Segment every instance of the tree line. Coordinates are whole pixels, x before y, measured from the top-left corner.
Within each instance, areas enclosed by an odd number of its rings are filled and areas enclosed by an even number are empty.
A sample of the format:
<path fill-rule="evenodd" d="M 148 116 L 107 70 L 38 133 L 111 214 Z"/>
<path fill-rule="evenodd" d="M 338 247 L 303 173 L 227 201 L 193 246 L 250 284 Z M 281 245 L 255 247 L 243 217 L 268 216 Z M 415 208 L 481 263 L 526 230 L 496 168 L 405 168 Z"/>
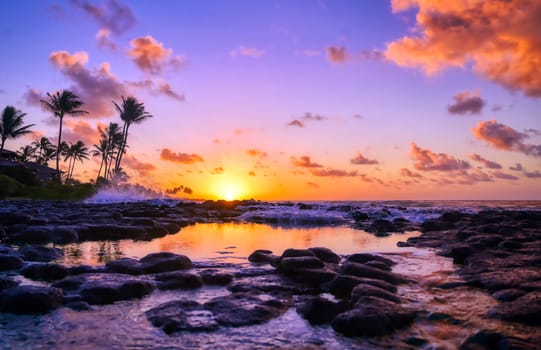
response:
<path fill-rule="evenodd" d="M 96 183 L 103 181 L 107 182 L 115 178 L 125 177 L 125 173 L 122 168 L 122 159 L 128 148 L 128 133 L 131 126 L 142 122 L 153 116 L 145 110 L 145 105 L 132 96 L 122 97 L 122 103 L 113 102 L 123 124 L 112 122 L 105 128 L 98 127 L 100 137 L 99 142 L 90 149 L 80 140 L 69 144 L 62 140 L 63 119 L 67 116 L 75 117 L 89 114 L 82 108 L 84 104 L 76 94 L 68 90 L 64 90 L 53 93 L 47 93 L 46 98 L 40 101 L 43 108 L 59 120 L 58 141 L 55 147 L 47 137 L 42 137 L 19 149 L 17 153 L 20 162 L 34 162 L 47 166 L 50 161 L 55 159 L 56 167 L 55 181 L 60 182 L 73 183 L 73 172 L 77 161 L 82 162 L 92 156 L 101 158 L 100 164 L 96 178 Z M 9 139 L 14 139 L 32 132 L 30 128 L 35 124 L 25 125 L 23 120 L 26 114 L 12 106 L 5 106 L 0 123 L 0 156 L 4 149 L 5 142 Z M 62 156 L 67 163 L 67 170 L 63 175 L 60 169 L 60 160 Z"/>

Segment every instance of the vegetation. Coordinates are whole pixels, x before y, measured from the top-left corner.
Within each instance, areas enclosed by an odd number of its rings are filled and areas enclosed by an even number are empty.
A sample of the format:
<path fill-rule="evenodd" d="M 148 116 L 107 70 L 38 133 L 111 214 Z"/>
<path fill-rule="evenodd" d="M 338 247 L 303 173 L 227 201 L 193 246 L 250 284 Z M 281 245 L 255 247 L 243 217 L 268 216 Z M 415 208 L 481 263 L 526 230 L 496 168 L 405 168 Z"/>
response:
<path fill-rule="evenodd" d="M 57 150 L 59 150 L 61 146 L 63 119 L 65 115 L 70 115 L 75 116 L 88 114 L 88 112 L 79 108 L 84 104 L 74 93 L 68 90 L 61 90 L 63 91 L 58 91 L 54 94 L 47 93 L 47 99 L 41 101 L 43 107 L 53 113 L 55 117 L 59 118 L 59 129 Z M 60 184 L 61 180 L 59 162 L 60 152 L 56 152 L 56 163 L 57 179 Z"/>
<path fill-rule="evenodd" d="M 4 149 L 5 141 L 9 138 L 16 138 L 23 135 L 31 132 L 29 128 L 35 125 L 33 124 L 23 126 L 23 119 L 26 114 L 18 110 L 11 106 L 6 106 L 3 111 L 2 115 L 2 119 L 0 122 L 0 155 Z"/>
<path fill-rule="evenodd" d="M 78 116 L 89 113 L 81 108 L 84 104 L 74 92 L 67 90 L 62 90 L 53 94 L 47 93 L 46 99 L 40 100 L 43 107 L 59 119 L 58 143 L 55 147 L 47 137 L 42 137 L 20 148 L 17 153 L 17 160 L 25 166 L 10 166 L 2 168 L 0 172 L 0 198 L 13 197 L 21 197 L 35 199 L 80 199 L 90 196 L 102 184 L 107 184 L 111 181 L 122 182 L 127 180 L 128 176 L 121 167 L 123 156 L 129 147 L 128 142 L 128 132 L 131 125 L 140 123 L 153 116 L 145 110 L 145 106 L 134 97 L 122 97 L 122 103 L 112 102 L 119 113 L 124 124 L 121 128 L 119 123 L 112 122 L 105 128 L 99 128 L 100 138 L 99 142 L 93 145 L 91 151 L 81 140 L 69 144 L 62 140 L 63 117 L 67 115 Z M 23 125 L 23 118 L 26 114 L 10 106 L 5 106 L 0 127 L 1 142 L 0 150 L 3 150 L 5 141 L 9 138 L 15 138 L 30 132 L 29 128 L 35 125 Z M 101 158 L 99 169 L 94 183 L 80 184 L 73 176 L 76 163 L 88 160 L 90 156 Z M 67 166 L 67 171 L 61 177 L 60 162 L 61 155 Z M 48 167 L 48 163 L 56 157 L 56 173 Z M 55 182 L 51 182 L 53 174 Z"/>

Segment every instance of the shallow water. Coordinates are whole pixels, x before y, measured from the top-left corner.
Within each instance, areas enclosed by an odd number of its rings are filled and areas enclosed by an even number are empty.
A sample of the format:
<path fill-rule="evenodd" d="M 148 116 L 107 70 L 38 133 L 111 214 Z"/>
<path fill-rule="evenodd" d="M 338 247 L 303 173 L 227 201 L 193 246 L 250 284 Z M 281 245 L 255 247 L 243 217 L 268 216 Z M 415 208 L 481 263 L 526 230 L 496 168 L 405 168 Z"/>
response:
<path fill-rule="evenodd" d="M 279 256 L 286 248 L 306 248 L 320 246 L 329 248 L 339 254 L 350 254 L 360 252 L 398 251 L 397 242 L 406 240 L 410 237 L 418 235 L 420 232 L 409 232 L 402 234 L 395 234 L 381 238 L 369 233 L 347 227 L 287 228 L 274 227 L 269 225 L 249 223 L 245 224 L 237 223 L 204 223 L 185 227 L 178 233 L 149 241 L 140 241 L 126 240 L 103 242 L 86 242 L 63 246 L 66 255 L 58 262 L 69 265 L 80 264 L 97 265 L 123 257 L 140 258 L 151 252 L 166 251 L 187 255 L 193 260 L 214 260 L 233 263 L 246 262 L 247 257 L 256 249 L 269 249 Z"/>

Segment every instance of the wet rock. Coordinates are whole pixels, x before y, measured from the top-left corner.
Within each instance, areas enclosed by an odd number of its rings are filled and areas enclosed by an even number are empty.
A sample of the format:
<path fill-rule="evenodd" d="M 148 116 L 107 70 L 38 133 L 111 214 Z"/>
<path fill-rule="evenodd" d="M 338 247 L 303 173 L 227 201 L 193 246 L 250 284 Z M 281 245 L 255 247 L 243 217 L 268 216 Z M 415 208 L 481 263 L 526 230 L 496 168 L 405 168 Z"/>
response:
<path fill-rule="evenodd" d="M 64 253 L 62 249 L 52 247 L 48 247 L 37 245 L 23 245 L 18 251 L 18 255 L 22 258 L 27 261 L 48 262 L 52 261 L 64 255 Z"/>
<path fill-rule="evenodd" d="M 498 291 L 492 294 L 492 297 L 498 300 L 498 301 L 505 302 L 512 301 L 526 294 L 527 293 L 523 290 L 515 288 L 510 288 L 512 289 L 506 289 Z"/>
<path fill-rule="evenodd" d="M 287 310 L 289 306 L 289 302 L 283 300 L 262 295 L 255 295 L 243 293 L 233 293 L 233 294 L 212 299 L 204 304 L 204 308 L 212 312 L 220 325 L 234 327 L 245 326 L 263 323 L 280 315 Z"/>
<path fill-rule="evenodd" d="M 351 302 L 354 303 L 363 297 L 371 296 L 383 299 L 399 304 L 402 301 L 395 294 L 388 291 L 384 289 L 371 285 L 362 283 L 364 284 L 359 284 L 354 287 L 351 293 Z"/>
<path fill-rule="evenodd" d="M 12 255 L 4 254 L 0 254 L 0 271 L 13 270 L 19 269 L 23 266 L 24 262 L 20 257 Z"/>
<path fill-rule="evenodd" d="M 79 237 L 77 231 L 71 228 L 55 227 L 29 227 L 23 230 L 17 232 L 9 236 L 9 241 L 16 243 L 41 244 L 51 243 L 64 244 L 76 242 Z"/>
<path fill-rule="evenodd" d="M 338 275 L 326 285 L 326 289 L 331 293 L 337 297 L 349 299 L 352 291 L 354 287 L 362 283 L 375 286 L 383 289 L 388 291 L 392 293 L 396 293 L 396 287 L 391 284 L 381 280 L 366 278 L 362 278 L 354 276 L 346 275 Z"/>
<path fill-rule="evenodd" d="M 108 272 L 124 274 L 135 275 L 139 275 L 143 274 L 143 268 L 142 264 L 140 264 L 138 260 L 130 258 L 123 258 L 116 260 L 107 262 L 104 269 Z"/>
<path fill-rule="evenodd" d="M 323 247 L 313 247 L 308 249 L 311 252 L 318 258 L 324 262 L 328 263 L 337 264 L 340 262 L 341 258 L 335 253 L 330 249 Z"/>
<path fill-rule="evenodd" d="M 144 257 L 139 261 L 142 265 L 143 269 L 145 273 L 158 273 L 178 270 L 182 270 L 189 269 L 193 267 L 191 260 L 186 256 L 178 254 L 167 252 L 161 252 L 159 253 L 155 253 L 149 254 Z"/>
<path fill-rule="evenodd" d="M 541 325 L 541 292 L 531 292 L 509 302 L 505 302 L 495 306 L 488 311 L 487 316 L 490 318 L 495 318 L 500 319 L 533 325 Z"/>
<path fill-rule="evenodd" d="M 323 262 L 319 259 L 314 256 L 300 256 L 296 257 L 290 257 L 282 258 L 278 267 L 279 271 L 287 274 L 290 273 L 294 273 L 301 269 L 317 269 L 325 267 Z"/>
<path fill-rule="evenodd" d="M 63 305 L 75 311 L 84 311 L 91 310 L 92 308 L 88 303 L 80 300 L 75 300 L 77 301 L 73 301 L 67 302 Z"/>
<path fill-rule="evenodd" d="M 28 223 L 31 219 L 32 221 L 32 216 L 31 216 L 27 214 L 19 214 L 12 212 L 0 212 L 0 224 L 2 225 L 6 225 L 21 224 Z"/>
<path fill-rule="evenodd" d="M 372 261 L 378 261 L 385 264 L 390 267 L 396 264 L 390 259 L 376 255 L 365 253 L 356 253 L 358 254 L 353 254 L 348 256 L 346 259 L 349 262 L 362 263 L 366 263 Z"/>
<path fill-rule="evenodd" d="M 193 289 L 201 287 L 203 284 L 201 277 L 195 274 L 187 272 L 181 271 L 173 271 L 159 274 L 155 276 L 156 281 L 158 281 L 158 289 L 164 290 L 181 289 Z"/>
<path fill-rule="evenodd" d="M 410 325 L 416 317 L 417 312 L 412 309 L 404 308 L 395 303 L 382 299 L 371 297 L 363 297 L 357 303 L 354 309 L 340 314 L 333 320 L 332 325 L 333 329 L 348 336 L 381 336 L 393 333 L 397 329 Z"/>
<path fill-rule="evenodd" d="M 18 282 L 13 279 L 9 277 L 0 277 L 0 291 L 13 287 L 19 284 L 18 283 Z"/>
<path fill-rule="evenodd" d="M 302 283 L 298 283 L 292 280 L 285 279 L 278 275 L 272 274 L 274 275 L 266 275 L 253 277 L 249 279 L 236 282 L 233 282 L 227 289 L 233 293 L 267 294 L 279 297 L 288 297 L 291 295 L 315 293 L 317 289 Z"/>
<path fill-rule="evenodd" d="M 397 232 L 398 230 L 396 226 L 391 221 L 383 219 L 378 219 L 373 221 L 371 225 L 366 228 L 366 231 L 369 232 L 379 234 L 386 234 L 392 232 Z"/>
<path fill-rule="evenodd" d="M 145 312 L 147 319 L 156 327 L 160 328 L 167 334 L 180 331 L 190 331 L 194 332 L 205 331 L 212 331 L 218 329 L 219 325 L 213 313 L 208 310 L 204 310 L 202 305 L 192 300 L 176 300 L 165 303 Z"/>
<path fill-rule="evenodd" d="M 388 265 L 380 261 L 373 260 L 365 263 L 363 264 L 365 265 L 374 268 L 386 271 L 391 271 L 392 268 Z"/>
<path fill-rule="evenodd" d="M 34 263 L 25 267 L 20 271 L 22 275 L 28 278 L 35 280 L 53 281 L 65 278 L 69 274 L 69 270 L 64 266 L 58 264 L 50 263 Z"/>
<path fill-rule="evenodd" d="M 119 292 L 119 300 L 136 299 L 141 298 L 147 295 L 153 291 L 155 287 L 152 283 L 144 281 L 134 280 L 132 281 L 127 281 L 121 284 L 118 290 Z"/>
<path fill-rule="evenodd" d="M 76 290 L 86 282 L 86 278 L 82 276 L 71 276 L 55 282 L 52 285 L 52 287 L 59 288 L 63 290 L 69 291 Z"/>
<path fill-rule="evenodd" d="M 216 270 L 212 270 L 204 270 L 199 273 L 204 284 L 211 285 L 220 285 L 222 286 L 227 285 L 232 282 L 233 278 L 232 274 L 224 272 L 220 272 Z"/>
<path fill-rule="evenodd" d="M 422 223 L 421 226 L 421 232 L 437 231 L 441 231 L 455 229 L 456 227 L 453 222 L 446 221 L 442 220 L 432 219 L 434 220 L 428 220 Z"/>
<path fill-rule="evenodd" d="M 348 275 L 365 278 L 378 279 L 393 284 L 399 284 L 405 282 L 402 278 L 396 275 L 389 272 L 378 269 L 362 264 L 348 261 L 341 266 L 340 273 L 344 275 Z"/>
<path fill-rule="evenodd" d="M 70 276 L 71 275 L 77 275 L 90 273 L 105 272 L 102 268 L 98 268 L 87 265 L 78 265 L 76 266 L 72 266 L 68 268 Z"/>
<path fill-rule="evenodd" d="M 459 325 L 463 322 L 446 313 L 437 312 L 431 313 L 430 313 L 427 317 L 428 322 L 429 321 L 438 322 L 444 322 L 450 324 Z"/>
<path fill-rule="evenodd" d="M 462 243 L 452 246 L 446 251 L 441 254 L 444 256 L 453 258 L 453 262 L 456 264 L 466 264 L 466 259 L 477 252 L 478 250 L 467 244 Z"/>
<path fill-rule="evenodd" d="M 147 237 L 148 228 L 136 226 L 109 224 L 89 224 L 78 227 L 77 230 L 79 237 L 81 241 L 115 240 L 119 239 L 136 238 L 143 238 Z"/>
<path fill-rule="evenodd" d="M 503 334 L 485 330 L 481 330 L 467 339 L 459 348 L 461 350 L 504 350 L 508 349 L 525 350 L 534 350 L 538 349 L 539 342 L 537 341 L 532 342 L 514 337 L 510 337 Z"/>
<path fill-rule="evenodd" d="M 140 280 L 123 280 L 119 281 L 93 281 L 85 284 L 80 288 L 79 293 L 83 299 L 83 300 L 92 305 L 99 305 L 110 304 L 117 301 L 143 297 L 153 291 L 155 287 L 152 283 Z"/>
<path fill-rule="evenodd" d="M 287 276 L 297 282 L 304 283 L 313 286 L 318 286 L 324 283 L 331 281 L 338 274 L 332 270 L 326 269 L 303 269 L 296 269 L 288 272 Z"/>
<path fill-rule="evenodd" d="M 279 259 L 280 258 L 272 254 L 272 251 L 268 250 L 264 250 L 260 249 L 253 252 L 248 258 L 249 261 L 253 263 L 267 263 L 273 265 L 275 265 Z"/>
<path fill-rule="evenodd" d="M 299 249 L 289 248 L 284 251 L 281 256 L 282 260 L 283 258 L 304 257 L 315 257 L 315 254 L 311 251 L 307 249 Z"/>
<path fill-rule="evenodd" d="M 0 312 L 5 312 L 19 314 L 28 314 L 45 313 L 56 308 L 61 305 L 63 295 L 62 290 L 57 288 L 37 286 L 30 286 L 27 285 L 10 288 L 0 292 Z"/>
<path fill-rule="evenodd" d="M 314 325 L 328 323 L 332 321 L 337 315 L 351 309 L 351 304 L 343 301 L 335 302 L 319 296 L 311 296 L 306 298 L 297 309 L 297 312 L 305 319 Z"/>

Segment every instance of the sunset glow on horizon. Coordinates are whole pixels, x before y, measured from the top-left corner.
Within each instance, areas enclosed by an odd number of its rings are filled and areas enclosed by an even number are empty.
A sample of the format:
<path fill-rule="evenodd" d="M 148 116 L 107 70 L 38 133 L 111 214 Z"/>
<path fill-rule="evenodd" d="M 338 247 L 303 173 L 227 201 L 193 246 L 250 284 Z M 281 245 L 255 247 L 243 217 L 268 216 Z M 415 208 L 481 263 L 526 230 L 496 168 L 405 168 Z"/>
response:
<path fill-rule="evenodd" d="M 82 141 L 90 148 L 99 141 L 98 127 L 121 121 L 111 101 L 119 102 L 123 96 L 135 96 L 153 117 L 129 129 L 128 150 L 121 163 L 132 181 L 179 198 L 200 199 L 323 200 L 470 199 L 541 199 L 541 21 L 541 2 L 536 0 L 485 0 L 457 1 L 409 0 L 356 1 L 300 0 L 288 1 L 208 0 L 196 1 L 57 0 L 2 2 L 0 29 L 7 54 L 2 55 L 0 73 L 0 107 L 10 105 L 26 113 L 25 124 L 35 124 L 32 134 L 6 142 L 6 149 L 16 151 L 42 136 L 57 141 L 58 121 L 38 104 L 46 93 L 69 88 L 81 98 L 89 115 L 64 118 L 63 141 Z M 99 156 L 76 164 L 74 177 L 82 181 L 95 180 L 100 164 Z"/>

